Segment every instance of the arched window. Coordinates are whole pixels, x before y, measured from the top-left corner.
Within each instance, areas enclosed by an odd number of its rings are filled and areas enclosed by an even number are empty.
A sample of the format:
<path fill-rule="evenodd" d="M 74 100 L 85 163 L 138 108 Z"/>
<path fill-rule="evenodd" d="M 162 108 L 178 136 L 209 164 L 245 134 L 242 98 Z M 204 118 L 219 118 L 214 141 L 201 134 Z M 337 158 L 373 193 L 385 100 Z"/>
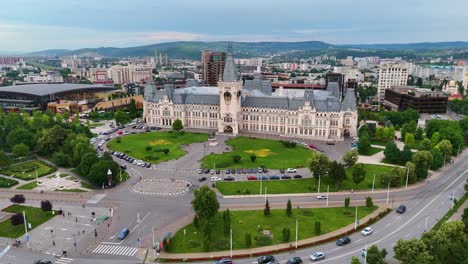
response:
<path fill-rule="evenodd" d="M 232 97 L 231 93 L 229 92 L 225 92 L 224 94 L 224 98 L 225 102 L 230 102 Z"/>

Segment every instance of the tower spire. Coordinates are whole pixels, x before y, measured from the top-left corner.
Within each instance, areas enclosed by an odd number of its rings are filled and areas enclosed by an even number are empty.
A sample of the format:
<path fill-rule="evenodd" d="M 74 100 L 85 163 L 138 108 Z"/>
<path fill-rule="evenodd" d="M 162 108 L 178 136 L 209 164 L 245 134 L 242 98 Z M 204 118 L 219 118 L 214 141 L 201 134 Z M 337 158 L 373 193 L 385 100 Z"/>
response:
<path fill-rule="evenodd" d="M 228 44 L 228 51 L 225 66 L 223 74 L 223 82 L 233 82 L 237 81 L 237 72 L 234 61 L 232 53 L 232 44 L 230 41 Z"/>

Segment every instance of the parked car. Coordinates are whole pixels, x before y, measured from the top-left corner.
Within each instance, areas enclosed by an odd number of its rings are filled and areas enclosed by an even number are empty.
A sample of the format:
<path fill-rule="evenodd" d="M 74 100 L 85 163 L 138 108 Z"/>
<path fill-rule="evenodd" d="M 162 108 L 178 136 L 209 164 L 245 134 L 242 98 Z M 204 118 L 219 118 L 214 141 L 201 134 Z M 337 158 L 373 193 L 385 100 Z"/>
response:
<path fill-rule="evenodd" d="M 231 169 L 230 172 L 231 174 L 235 174 L 236 172 L 236 170 L 235 169 Z"/>
<path fill-rule="evenodd" d="M 206 177 L 201 177 L 200 179 L 199 177 L 199 182 L 202 182 L 206 180 Z"/>
<path fill-rule="evenodd" d="M 259 257 L 257 260 L 258 264 L 265 264 L 269 262 L 275 261 L 275 260 L 274 256 L 270 255 L 266 255 L 266 256 Z"/>
<path fill-rule="evenodd" d="M 361 234 L 365 236 L 369 235 L 373 233 L 373 231 L 371 227 L 367 227 L 361 231 Z"/>
<path fill-rule="evenodd" d="M 214 264 L 232 264 L 233 262 L 231 258 L 223 258 L 219 260 L 214 262 Z"/>
<path fill-rule="evenodd" d="M 235 178 L 231 176 L 227 176 L 229 177 L 225 177 L 224 180 L 225 181 L 235 181 Z"/>
<path fill-rule="evenodd" d="M 225 172 L 225 174 L 230 174 L 230 170 L 228 169 L 226 169 Z"/>
<path fill-rule="evenodd" d="M 35 263 L 33 264 L 52 264 L 54 263 L 48 260 L 37 260 L 33 262 Z"/>
<path fill-rule="evenodd" d="M 298 171 L 296 169 L 292 168 L 287 168 L 286 172 L 289 173 L 295 173 Z"/>
<path fill-rule="evenodd" d="M 211 182 L 221 181 L 222 179 L 221 178 L 216 176 L 212 176 L 211 178 Z"/>
<path fill-rule="evenodd" d="M 251 168 L 252 173 L 256 174 L 258 172 L 257 169 L 253 168 L 252 170 Z"/>
<path fill-rule="evenodd" d="M 151 163 L 146 163 L 146 168 L 150 168 L 151 167 Z"/>
<path fill-rule="evenodd" d="M 402 205 L 399 206 L 396 210 L 397 213 L 402 214 L 406 211 L 406 206 L 402 204 Z"/>
<path fill-rule="evenodd" d="M 345 245 L 351 242 L 351 239 L 348 237 L 343 237 L 341 238 L 336 241 L 336 245 L 341 246 Z"/>
<path fill-rule="evenodd" d="M 118 239 L 122 240 L 126 238 L 126 237 L 129 233 L 130 232 L 128 228 L 125 228 L 119 233 L 118 238 Z"/>
<path fill-rule="evenodd" d="M 263 173 L 268 173 L 268 170 L 265 166 L 263 169 Z"/>
<path fill-rule="evenodd" d="M 128 169 L 127 168 L 127 166 L 123 164 L 124 165 L 120 165 L 120 168 L 124 170 Z"/>
<path fill-rule="evenodd" d="M 242 174 L 242 169 L 237 169 L 236 172 L 238 174 Z"/>
<path fill-rule="evenodd" d="M 245 174 L 247 173 L 247 169 L 243 168 L 245 169 L 242 169 L 242 173 Z"/>
<path fill-rule="evenodd" d="M 261 180 L 268 180 L 268 177 L 264 175 L 262 176 L 258 176 L 258 178 L 256 179 Z"/>
<path fill-rule="evenodd" d="M 321 260 L 325 258 L 325 254 L 322 252 L 316 252 L 309 256 L 309 257 L 312 261 L 316 261 Z"/>
<path fill-rule="evenodd" d="M 313 145 L 314 144 L 309 144 L 309 148 L 314 149 L 318 149 L 317 146 Z"/>
<path fill-rule="evenodd" d="M 213 175 L 215 174 L 215 170 L 213 169 L 212 169 L 208 172 Z"/>
<path fill-rule="evenodd" d="M 271 180 L 278 180 L 282 177 L 273 175 L 268 177 L 270 181 Z"/>
<path fill-rule="evenodd" d="M 257 177 L 255 176 L 249 176 L 248 175 L 247 180 L 257 180 Z"/>
<path fill-rule="evenodd" d="M 290 176 L 285 175 L 281 176 L 281 179 L 289 179 L 293 178 Z"/>
<path fill-rule="evenodd" d="M 319 200 L 326 200 L 327 198 L 327 196 L 325 195 L 318 195 L 317 198 Z"/>
<path fill-rule="evenodd" d="M 200 174 L 204 173 L 203 172 L 203 170 L 201 169 L 197 169 L 197 173 Z"/>
<path fill-rule="evenodd" d="M 205 169 L 204 172 L 205 174 L 209 174 L 210 172 L 210 170 L 209 169 Z"/>
<path fill-rule="evenodd" d="M 253 173 L 252 169 L 248 168 L 247 171 L 247 173 L 250 173 L 248 174 Z"/>
<path fill-rule="evenodd" d="M 294 257 L 290 259 L 287 261 L 287 264 L 300 264 L 302 263 L 302 259 L 299 257 Z"/>
<path fill-rule="evenodd" d="M 294 178 L 297 179 L 301 179 L 302 177 L 302 175 L 294 175 Z"/>
<path fill-rule="evenodd" d="M 219 169 L 216 169 L 215 172 L 216 174 L 220 174 L 221 173 Z"/>
<path fill-rule="evenodd" d="M 281 174 L 285 173 L 285 170 L 284 169 L 280 169 L 280 173 L 283 173 Z"/>
<path fill-rule="evenodd" d="M 329 145 L 335 145 L 335 142 L 333 141 L 327 141 L 326 144 Z"/>
<path fill-rule="evenodd" d="M 263 168 L 257 168 L 257 172 L 259 173 L 263 173 Z"/>

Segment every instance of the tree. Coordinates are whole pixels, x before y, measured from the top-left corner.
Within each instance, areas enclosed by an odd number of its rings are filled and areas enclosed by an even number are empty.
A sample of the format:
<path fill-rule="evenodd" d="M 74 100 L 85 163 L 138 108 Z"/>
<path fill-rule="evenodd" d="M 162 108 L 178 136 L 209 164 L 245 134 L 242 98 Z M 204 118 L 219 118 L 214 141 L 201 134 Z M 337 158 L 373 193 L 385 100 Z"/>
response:
<path fill-rule="evenodd" d="M 389 128 L 387 136 L 387 140 L 394 140 L 395 138 L 395 127 L 392 126 L 390 127 Z"/>
<path fill-rule="evenodd" d="M 433 158 L 432 162 L 429 169 L 436 170 L 440 168 L 444 165 L 444 157 L 442 153 L 438 147 L 437 146 L 430 150 L 430 154 L 431 154 Z"/>
<path fill-rule="evenodd" d="M 436 146 L 440 140 L 440 136 L 439 132 L 434 132 L 436 133 L 432 134 L 431 139 L 432 146 Z"/>
<path fill-rule="evenodd" d="M 346 173 L 343 164 L 339 163 L 335 162 L 337 161 L 333 161 L 329 163 L 329 171 L 328 176 L 333 182 L 336 186 L 338 188 L 339 186 L 345 178 L 346 177 Z"/>
<path fill-rule="evenodd" d="M 184 128 L 182 123 L 180 119 L 176 119 L 172 124 L 172 130 L 176 132 L 179 132 Z"/>
<path fill-rule="evenodd" d="M 432 143 L 430 139 L 426 138 L 425 138 L 421 141 L 420 145 L 420 149 L 423 150 L 430 151 L 432 148 Z"/>
<path fill-rule="evenodd" d="M 353 181 L 356 185 L 357 186 L 365 179 L 366 171 L 363 163 L 358 163 L 353 167 L 352 171 L 352 175 Z"/>
<path fill-rule="evenodd" d="M 9 200 L 13 203 L 25 203 L 25 199 L 24 195 L 20 194 L 16 194 Z"/>
<path fill-rule="evenodd" d="M 411 185 L 411 183 L 415 183 L 417 179 L 416 171 L 416 167 L 414 163 L 410 162 L 407 162 L 406 165 L 405 170 L 407 174 L 408 172 L 408 181 Z M 405 176 L 406 178 L 406 175 Z"/>
<path fill-rule="evenodd" d="M 378 140 L 385 140 L 385 138 L 383 136 L 383 128 L 381 127 L 377 127 L 376 129 L 375 138 Z"/>
<path fill-rule="evenodd" d="M 421 140 L 423 139 L 423 135 L 424 131 L 421 127 L 418 126 L 415 132 L 414 137 L 417 140 Z"/>
<path fill-rule="evenodd" d="M 432 162 L 433 158 L 430 152 L 426 151 L 419 151 L 414 154 L 413 155 L 413 163 L 415 164 L 416 168 L 416 174 L 418 178 L 426 178 L 427 176 L 427 170 L 429 169 L 430 165 Z"/>
<path fill-rule="evenodd" d="M 282 236 L 283 242 L 289 242 L 290 240 L 290 235 L 291 233 L 289 228 L 284 227 L 282 231 Z"/>
<path fill-rule="evenodd" d="M 24 218 L 22 214 L 21 213 L 17 213 L 13 215 L 10 219 L 12 225 L 15 226 L 22 224 L 24 224 Z"/>
<path fill-rule="evenodd" d="M 251 246 L 252 241 L 251 234 L 250 232 L 246 232 L 245 234 L 245 238 L 246 248 L 250 248 Z"/>
<path fill-rule="evenodd" d="M 373 202 L 371 197 L 369 196 L 367 196 L 366 199 L 366 207 L 373 207 Z"/>
<path fill-rule="evenodd" d="M 41 201 L 41 209 L 44 211 L 52 211 L 52 205 L 50 201 L 48 200 L 45 200 Z"/>
<path fill-rule="evenodd" d="M 461 217 L 462 221 L 464 224 L 465 225 L 464 230 L 465 234 L 467 234 L 468 236 L 468 208 L 465 208 L 463 213 Z"/>
<path fill-rule="evenodd" d="M 230 212 L 228 208 L 227 210 L 223 211 L 223 231 L 225 236 L 229 236 L 230 232 L 231 226 Z"/>
<path fill-rule="evenodd" d="M 195 196 L 192 202 L 192 206 L 199 220 L 206 221 L 210 219 L 215 216 L 219 208 L 219 203 L 216 196 L 216 193 L 207 186 L 202 186 L 204 187 L 198 188 L 195 192 Z"/>
<path fill-rule="evenodd" d="M 10 163 L 10 161 L 8 157 L 4 151 L 0 151 L 0 168 L 8 166 Z"/>
<path fill-rule="evenodd" d="M 258 157 L 254 154 L 253 153 L 250 157 L 251 162 L 255 162 L 257 158 Z"/>
<path fill-rule="evenodd" d="M 267 198 L 265 205 L 264 212 L 264 216 L 269 216 L 271 214 L 270 209 L 269 202 Z"/>
<path fill-rule="evenodd" d="M 325 176 L 328 171 L 329 167 L 329 162 L 330 164 L 328 157 L 324 154 L 316 152 L 312 154 L 312 158 L 308 161 L 309 165 L 309 170 L 314 173 L 313 174 L 314 178 L 318 179 L 318 177 L 322 177 Z"/>
<path fill-rule="evenodd" d="M 355 149 L 351 149 L 344 153 L 343 157 L 342 158 L 343 162 L 349 166 L 354 166 L 358 160 L 358 155 L 359 155 L 357 150 Z"/>
<path fill-rule="evenodd" d="M 239 155 L 234 155 L 233 154 L 232 159 L 234 163 L 239 163 L 241 161 L 242 157 Z"/>
<path fill-rule="evenodd" d="M 411 133 L 406 133 L 405 136 L 405 145 L 412 146 L 414 145 L 415 141 L 414 135 Z"/>
<path fill-rule="evenodd" d="M 350 197 L 346 197 L 344 201 L 344 204 L 345 208 L 348 208 L 350 203 Z"/>
<path fill-rule="evenodd" d="M 19 157 L 26 157 L 29 153 L 29 147 L 26 145 L 22 143 L 15 145 L 12 149 L 13 155 L 18 158 Z"/>
<path fill-rule="evenodd" d="M 360 260 L 356 257 L 354 256 L 352 256 L 351 260 L 351 264 L 361 264 Z"/>
<path fill-rule="evenodd" d="M 367 253 L 366 258 L 367 263 L 372 264 L 385 264 L 385 258 L 387 254 L 387 252 L 385 248 L 384 247 L 381 251 L 376 245 L 372 245 L 371 247 L 367 249 Z"/>
<path fill-rule="evenodd" d="M 405 145 L 402 152 L 401 151 L 400 159 L 401 163 L 405 163 L 412 160 L 412 157 L 413 153 L 410 148 L 409 145 Z"/>
<path fill-rule="evenodd" d="M 120 125 L 124 125 L 130 122 L 131 121 L 131 117 L 126 113 L 121 110 L 119 110 L 114 113 L 114 117 L 116 124 Z"/>
<path fill-rule="evenodd" d="M 436 146 L 441 152 L 444 157 L 444 162 L 446 162 L 450 161 L 450 157 L 452 153 L 452 145 L 449 140 L 443 139 L 445 140 L 440 141 Z"/>
<path fill-rule="evenodd" d="M 292 206 L 291 201 L 292 200 L 288 199 L 286 210 L 286 215 L 289 217 L 291 217 L 292 213 Z"/>
<path fill-rule="evenodd" d="M 137 117 L 137 109 L 135 100 L 132 98 L 130 101 L 130 103 L 128 107 L 128 110 L 131 118 L 133 119 Z"/>
<path fill-rule="evenodd" d="M 69 166 L 69 164 L 70 156 L 66 154 L 62 151 L 57 151 L 55 152 L 54 152 L 51 158 L 51 161 L 55 163 L 57 166 L 61 166 L 64 167 Z"/>
<path fill-rule="evenodd" d="M 400 151 L 394 142 L 389 142 L 386 146 L 384 152 L 385 159 L 391 163 L 392 163 L 396 164 L 400 162 Z"/>
<path fill-rule="evenodd" d="M 320 235 L 321 233 L 321 222 L 319 221 L 315 221 L 314 227 L 314 231 L 316 235 Z"/>
<path fill-rule="evenodd" d="M 364 134 L 360 136 L 358 147 L 358 150 L 359 154 L 364 154 L 368 153 L 371 147 L 370 138 L 369 134 L 365 134 L 364 132 Z"/>
<path fill-rule="evenodd" d="M 429 253 L 426 245 L 419 239 L 403 240 L 400 239 L 394 247 L 395 258 L 401 261 L 402 264 L 411 264 L 415 263 L 422 264 L 428 264 L 432 263 L 433 257 Z"/>
<path fill-rule="evenodd" d="M 100 186 L 108 183 L 108 178 L 107 174 L 109 169 L 111 170 L 112 174 L 112 181 L 114 182 L 118 182 L 117 178 L 119 174 L 119 166 L 116 162 L 109 160 L 101 160 L 92 165 L 86 178 L 90 181 L 96 185 Z"/>
<path fill-rule="evenodd" d="M 32 131 L 27 130 L 24 128 L 20 127 L 8 133 L 8 135 L 6 139 L 7 143 L 10 148 L 13 148 L 14 146 L 22 143 L 26 145 L 31 149 L 33 149 L 36 143 L 36 141 L 34 135 L 30 132 Z"/>

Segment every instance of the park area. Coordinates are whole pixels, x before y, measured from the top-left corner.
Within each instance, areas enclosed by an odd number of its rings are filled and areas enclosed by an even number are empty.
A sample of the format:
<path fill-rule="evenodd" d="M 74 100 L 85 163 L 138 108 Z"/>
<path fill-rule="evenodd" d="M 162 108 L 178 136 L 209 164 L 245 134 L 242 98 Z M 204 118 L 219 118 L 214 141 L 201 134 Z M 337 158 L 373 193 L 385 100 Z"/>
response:
<path fill-rule="evenodd" d="M 19 181 L 16 181 L 12 179 L 0 177 L 0 188 L 9 188 L 19 183 L 17 182 Z"/>
<path fill-rule="evenodd" d="M 156 164 L 162 162 L 180 158 L 187 152 L 180 147 L 183 145 L 199 142 L 203 142 L 208 140 L 208 134 L 200 133 L 176 132 L 169 131 L 167 132 L 155 132 L 139 134 L 129 135 L 114 139 L 107 144 L 107 147 L 113 151 L 122 152 L 137 159 Z"/>
<path fill-rule="evenodd" d="M 49 165 L 41 161 L 34 160 L 24 162 L 15 164 L 0 170 L 0 174 L 11 176 L 19 179 L 26 180 L 31 180 L 36 178 L 36 168 L 37 170 L 37 177 L 41 177 L 52 173 L 56 171 L 56 168 Z"/>
<path fill-rule="evenodd" d="M 3 212 L 12 213 L 18 213 L 22 214 L 23 211 L 25 211 L 27 222 L 31 224 L 31 230 L 46 222 L 55 216 L 56 212 L 52 211 L 44 211 L 40 208 L 14 204 L 2 210 Z M 0 237 L 17 238 L 24 234 L 25 232 L 24 224 L 12 225 L 11 221 L 12 220 L 8 219 L 0 223 Z"/>
<path fill-rule="evenodd" d="M 226 144 L 232 147 L 232 151 L 221 154 L 213 154 L 206 156 L 202 159 L 202 168 L 213 168 L 215 167 L 220 169 L 229 168 L 255 168 L 264 166 L 269 169 L 296 168 L 306 167 L 308 159 L 310 159 L 313 154 L 313 150 L 299 145 L 292 145 L 285 144 L 281 141 L 264 139 L 241 137 L 237 137 L 226 140 Z M 238 155 L 241 159 L 237 162 L 232 158 Z M 255 156 L 255 160 L 252 160 L 251 156 Z"/>
<path fill-rule="evenodd" d="M 233 248 L 234 250 L 247 248 L 246 241 L 246 233 L 250 233 L 251 237 L 251 247 L 253 248 L 294 241 L 296 218 L 298 219 L 298 239 L 301 240 L 327 233 L 347 226 L 353 223 L 355 218 L 355 208 L 345 208 L 319 208 L 293 209 L 290 218 L 286 214 L 286 209 L 271 210 L 270 216 L 265 216 L 263 210 L 247 211 L 230 211 L 230 223 L 232 228 L 233 242 Z M 170 253 L 181 253 L 202 252 L 203 248 L 202 243 L 203 239 L 201 230 L 196 229 L 192 223 L 179 230 L 171 240 Z M 229 240 L 229 234 L 226 235 L 223 231 L 223 212 L 218 212 L 210 224 L 211 236 L 209 251 L 216 251 L 228 250 L 230 245 Z M 377 205 L 372 207 L 358 207 L 358 218 L 363 218 L 377 209 Z M 283 235 L 283 228 L 290 229 L 290 234 L 289 239 L 285 241 Z M 316 222 L 320 222 L 320 229 L 318 234 L 315 228 Z"/>
<path fill-rule="evenodd" d="M 304 178 L 306 179 L 277 180 L 259 181 L 242 181 L 220 182 L 216 183 L 216 188 L 224 195 L 237 195 L 260 194 L 260 184 L 262 184 L 262 193 L 264 193 L 266 188 L 268 194 L 304 193 L 318 192 L 318 180 L 311 178 Z M 327 189 L 328 184 L 331 192 L 343 190 L 349 190 L 353 189 L 357 190 L 364 189 L 371 189 L 374 175 L 376 175 L 375 184 L 375 189 L 386 188 L 380 181 L 380 174 L 390 174 L 394 167 L 381 165 L 368 164 L 364 164 L 366 174 L 363 182 L 356 186 L 352 179 L 351 168 L 345 169 L 347 176 L 346 178 L 337 189 L 334 184 L 329 184 L 327 178 L 325 177 L 321 179 L 321 187 L 320 192 L 325 193 Z"/>

